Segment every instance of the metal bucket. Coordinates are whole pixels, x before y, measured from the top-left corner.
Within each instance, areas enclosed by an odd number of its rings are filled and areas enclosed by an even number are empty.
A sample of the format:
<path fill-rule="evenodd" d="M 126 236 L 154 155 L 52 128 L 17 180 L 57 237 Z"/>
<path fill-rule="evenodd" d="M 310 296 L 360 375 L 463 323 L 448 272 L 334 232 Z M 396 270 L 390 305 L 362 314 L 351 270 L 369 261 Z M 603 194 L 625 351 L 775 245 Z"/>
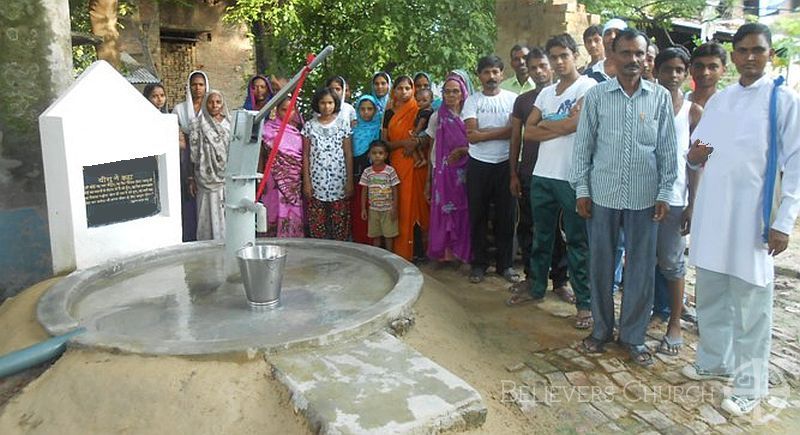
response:
<path fill-rule="evenodd" d="M 272 245 L 258 245 L 254 246 L 248 246 L 238 250 L 236 254 L 248 303 L 251 308 L 273 308 L 278 307 L 286 257 L 286 249 L 280 246 Z"/>

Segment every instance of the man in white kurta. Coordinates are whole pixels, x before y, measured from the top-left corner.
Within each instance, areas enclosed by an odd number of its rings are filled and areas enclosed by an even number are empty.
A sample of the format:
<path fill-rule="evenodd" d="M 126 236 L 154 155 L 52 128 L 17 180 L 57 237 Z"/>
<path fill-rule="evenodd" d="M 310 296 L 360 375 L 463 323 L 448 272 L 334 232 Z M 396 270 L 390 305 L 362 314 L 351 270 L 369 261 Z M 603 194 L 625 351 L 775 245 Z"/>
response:
<path fill-rule="evenodd" d="M 733 395 L 723 401 L 722 408 L 734 415 L 748 414 L 767 393 L 772 313 L 773 257 L 785 249 L 800 208 L 800 97 L 785 86 L 779 87 L 777 111 L 778 167 L 783 173 L 781 188 L 774 193 L 781 201 L 770 226 L 769 244 L 762 241 L 763 224 L 762 211 L 769 142 L 769 104 L 774 80 L 763 72 L 772 55 L 770 30 L 761 24 L 747 24 L 740 28 L 734 38 L 733 60 L 740 74 L 740 81 L 715 94 L 707 104 L 702 118 L 691 139 L 703 142 L 693 144 L 687 157 L 691 165 L 706 163 L 697 194 L 691 228 L 692 238 L 689 262 L 697 267 L 696 291 L 697 313 L 700 336 L 696 364 L 684 368 L 683 374 L 695 380 L 713 379 L 734 380 Z"/>

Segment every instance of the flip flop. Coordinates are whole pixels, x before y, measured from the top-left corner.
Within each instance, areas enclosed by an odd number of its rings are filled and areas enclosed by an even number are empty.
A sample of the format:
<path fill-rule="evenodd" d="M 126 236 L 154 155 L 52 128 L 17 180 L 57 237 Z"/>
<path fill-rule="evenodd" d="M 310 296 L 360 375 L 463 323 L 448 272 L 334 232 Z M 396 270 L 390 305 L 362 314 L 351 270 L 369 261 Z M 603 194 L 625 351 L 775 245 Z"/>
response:
<path fill-rule="evenodd" d="M 530 289 L 531 283 L 531 281 L 526 279 L 522 281 L 515 283 L 509 287 L 508 291 L 513 294 L 517 294 L 519 293 L 526 292 Z"/>
<path fill-rule="evenodd" d="M 628 344 L 620 341 L 619 344 L 625 348 L 628 352 L 631 358 L 632 362 L 642 367 L 651 367 L 654 363 L 653 357 L 648 348 L 644 345 L 638 345 Z"/>
<path fill-rule="evenodd" d="M 521 278 L 519 274 L 512 268 L 507 268 L 502 272 L 501 276 L 505 279 L 510 283 L 514 284 L 519 282 Z"/>
<path fill-rule="evenodd" d="M 532 296 L 527 292 L 523 292 L 512 294 L 512 296 L 506 300 L 506 306 L 511 307 L 519 306 L 531 303 L 537 303 L 541 302 L 544 298 L 537 298 Z"/>
<path fill-rule="evenodd" d="M 576 318 L 575 328 L 580 330 L 592 328 L 593 324 L 593 317 L 589 311 L 588 315 L 577 315 Z"/>
<path fill-rule="evenodd" d="M 484 271 L 480 269 L 473 269 L 470 274 L 469 279 L 470 283 L 477 284 L 483 282 L 485 278 L 485 271 Z"/>
<path fill-rule="evenodd" d="M 552 291 L 563 301 L 570 304 L 574 304 L 576 300 L 575 299 L 574 293 L 570 287 L 564 286 L 560 286 Z"/>
<path fill-rule="evenodd" d="M 683 345 L 683 341 L 682 336 L 676 339 L 672 339 L 665 334 L 661 340 L 657 352 L 667 355 L 672 356 L 677 356 L 679 353 Z"/>

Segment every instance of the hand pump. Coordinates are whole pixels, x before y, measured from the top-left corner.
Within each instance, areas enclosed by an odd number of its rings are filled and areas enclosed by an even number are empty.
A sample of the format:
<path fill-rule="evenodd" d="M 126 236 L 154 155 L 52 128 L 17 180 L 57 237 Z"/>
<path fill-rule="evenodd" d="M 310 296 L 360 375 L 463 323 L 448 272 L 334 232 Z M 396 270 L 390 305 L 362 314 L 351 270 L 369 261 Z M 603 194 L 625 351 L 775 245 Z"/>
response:
<path fill-rule="evenodd" d="M 291 80 L 256 113 L 246 110 L 236 110 L 233 114 L 232 138 L 229 150 L 225 180 L 225 219 L 226 223 L 225 238 L 225 270 L 228 277 L 237 274 L 238 268 L 235 256 L 237 251 L 246 245 L 255 243 L 255 226 L 257 213 L 265 216 L 263 205 L 255 201 L 263 192 L 263 187 L 271 169 L 283 132 L 288 121 L 287 116 L 283 121 L 265 169 L 265 173 L 258 190 L 258 197 L 254 196 L 256 192 L 255 182 L 263 177 L 257 171 L 261 142 L 261 129 L 262 121 L 273 108 L 295 88 L 291 103 L 293 109 L 300 89 L 308 73 L 322 62 L 333 50 L 333 46 L 328 46 L 315 56 L 309 56 L 307 63 Z"/>

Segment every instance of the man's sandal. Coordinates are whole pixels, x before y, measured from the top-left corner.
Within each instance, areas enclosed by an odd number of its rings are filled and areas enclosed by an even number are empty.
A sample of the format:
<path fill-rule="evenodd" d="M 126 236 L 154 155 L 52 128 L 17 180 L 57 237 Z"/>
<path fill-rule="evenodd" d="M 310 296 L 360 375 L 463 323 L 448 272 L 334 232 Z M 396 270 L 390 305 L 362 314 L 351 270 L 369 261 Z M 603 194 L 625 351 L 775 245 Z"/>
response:
<path fill-rule="evenodd" d="M 512 294 L 506 301 L 506 305 L 509 307 L 514 307 L 524 305 L 531 303 L 537 303 L 541 302 L 544 298 L 537 298 L 532 296 L 529 292 L 525 291 L 526 292 L 521 292 Z"/>
<path fill-rule="evenodd" d="M 580 311 L 576 316 L 575 328 L 581 330 L 588 329 L 593 326 L 593 318 L 591 312 L 587 310 L 585 314 L 581 314 Z"/>
<path fill-rule="evenodd" d="M 648 348 L 644 345 L 636 345 L 624 343 L 620 341 L 619 344 L 625 348 L 628 352 L 631 358 L 632 362 L 642 367 L 651 367 L 654 363 L 653 357 Z"/>
<path fill-rule="evenodd" d="M 581 346 L 586 353 L 593 354 L 599 354 L 605 352 L 605 344 L 611 340 L 600 340 L 590 335 L 585 338 L 581 341 Z"/>
<path fill-rule="evenodd" d="M 509 287 L 508 291 L 513 294 L 528 292 L 532 284 L 530 280 L 526 279 L 525 280 L 515 283 Z"/>

